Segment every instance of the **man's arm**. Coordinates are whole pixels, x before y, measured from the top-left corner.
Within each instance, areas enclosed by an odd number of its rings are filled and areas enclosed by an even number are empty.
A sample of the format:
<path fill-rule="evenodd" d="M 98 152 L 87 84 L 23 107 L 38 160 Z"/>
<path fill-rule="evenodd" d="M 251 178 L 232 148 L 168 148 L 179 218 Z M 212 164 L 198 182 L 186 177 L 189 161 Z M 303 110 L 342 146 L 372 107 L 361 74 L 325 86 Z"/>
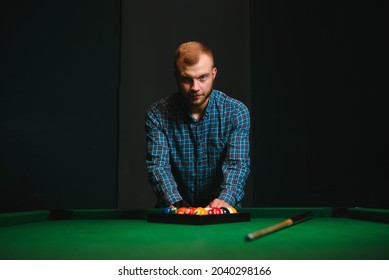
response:
<path fill-rule="evenodd" d="M 177 189 L 177 185 L 171 171 L 171 166 L 169 162 L 169 147 L 167 139 L 160 126 L 159 120 L 152 111 L 148 111 L 146 115 L 145 125 L 146 133 L 146 144 L 147 146 L 146 163 L 148 174 L 148 178 L 151 185 L 158 198 L 164 200 L 167 206 L 172 205 L 176 202 L 181 201 L 182 198 Z"/>
<path fill-rule="evenodd" d="M 210 206 L 214 205 L 225 206 L 224 203 L 234 206 L 240 203 L 244 196 L 244 189 L 250 170 L 250 158 L 249 154 L 250 150 L 249 138 L 250 126 L 250 117 L 248 109 L 243 105 L 236 113 L 233 120 L 233 128 L 228 138 L 226 158 L 225 159 L 222 166 L 223 177 L 223 181 L 221 185 L 222 191 L 217 199 L 213 200 L 210 204 Z"/>

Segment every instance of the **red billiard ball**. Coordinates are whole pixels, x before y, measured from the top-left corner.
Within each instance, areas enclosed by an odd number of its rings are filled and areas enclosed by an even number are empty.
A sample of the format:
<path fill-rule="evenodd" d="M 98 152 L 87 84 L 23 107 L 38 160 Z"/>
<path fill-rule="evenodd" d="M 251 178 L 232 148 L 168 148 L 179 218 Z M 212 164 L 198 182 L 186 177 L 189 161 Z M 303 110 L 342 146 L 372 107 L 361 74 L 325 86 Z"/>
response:
<path fill-rule="evenodd" d="M 222 214 L 222 212 L 220 208 L 216 207 L 213 207 L 207 212 L 211 215 L 218 215 Z"/>
<path fill-rule="evenodd" d="M 185 212 L 187 208 L 185 207 L 182 207 L 178 208 L 178 209 L 176 213 L 177 214 L 185 214 Z"/>
<path fill-rule="evenodd" d="M 185 214 L 189 215 L 193 215 L 196 208 L 194 207 L 189 207 L 185 210 Z"/>

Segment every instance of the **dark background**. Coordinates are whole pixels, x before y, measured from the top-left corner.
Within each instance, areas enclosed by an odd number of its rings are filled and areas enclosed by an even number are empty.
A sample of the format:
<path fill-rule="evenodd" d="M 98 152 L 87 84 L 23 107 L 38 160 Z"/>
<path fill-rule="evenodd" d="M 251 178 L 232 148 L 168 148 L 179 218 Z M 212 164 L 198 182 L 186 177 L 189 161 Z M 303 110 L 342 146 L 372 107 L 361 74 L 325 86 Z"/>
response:
<path fill-rule="evenodd" d="M 386 192 L 389 182 L 389 160 L 387 128 L 388 60 L 387 49 L 388 4 L 384 1 L 350 1 L 317 3 L 309 1 L 206 1 L 202 0 L 136 1 L 15 1 L 7 0 L 0 3 L 0 211 L 76 208 L 129 208 L 152 207 L 155 200 L 147 181 L 144 163 L 144 140 L 143 119 L 145 110 L 151 103 L 175 90 L 172 69 L 173 51 L 180 42 L 190 40 L 202 40 L 213 49 L 219 71 L 216 87 L 241 100 L 249 107 L 252 115 L 252 168 L 244 206 L 345 206 L 388 207 Z"/>
<path fill-rule="evenodd" d="M 91 1 L 66 0 L 54 1 L 1 1 L 0 8 L 1 17 L 0 70 L 1 76 L 0 102 L 0 210 L 84 208 L 115 207 L 117 202 L 117 98 L 119 71 L 120 25 L 118 3 L 109 0 Z"/>
<path fill-rule="evenodd" d="M 388 91 L 388 42 L 387 38 L 388 22 L 388 3 L 384 1 L 329 1 L 251 1 L 250 11 L 251 25 L 252 98 L 253 118 L 256 123 L 253 132 L 254 137 L 253 154 L 256 160 L 254 164 L 255 204 L 267 206 L 278 205 L 287 206 L 314 205 L 389 207 L 387 192 L 389 174 L 388 149 L 388 104 L 385 100 Z"/>

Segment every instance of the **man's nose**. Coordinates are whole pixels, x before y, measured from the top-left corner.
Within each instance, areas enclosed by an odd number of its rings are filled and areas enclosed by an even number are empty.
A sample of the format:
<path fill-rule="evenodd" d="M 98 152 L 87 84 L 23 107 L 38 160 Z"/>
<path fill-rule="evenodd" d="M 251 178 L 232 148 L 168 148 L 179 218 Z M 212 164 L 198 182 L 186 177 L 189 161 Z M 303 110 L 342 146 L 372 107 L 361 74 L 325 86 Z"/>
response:
<path fill-rule="evenodd" d="M 191 90 L 194 91 L 198 91 L 200 89 L 199 86 L 199 82 L 195 79 L 193 79 L 191 86 Z"/>

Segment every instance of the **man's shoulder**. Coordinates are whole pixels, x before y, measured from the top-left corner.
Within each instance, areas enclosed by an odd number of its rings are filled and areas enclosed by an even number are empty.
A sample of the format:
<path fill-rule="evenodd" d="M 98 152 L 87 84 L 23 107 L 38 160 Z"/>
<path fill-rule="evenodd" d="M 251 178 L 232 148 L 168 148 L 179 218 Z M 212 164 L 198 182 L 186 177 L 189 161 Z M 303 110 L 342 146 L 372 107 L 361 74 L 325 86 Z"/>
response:
<path fill-rule="evenodd" d="M 222 106 L 226 109 L 229 110 L 248 111 L 248 109 L 246 105 L 242 102 L 241 101 L 230 96 L 221 91 L 217 90 L 213 90 L 213 94 L 215 99 L 215 104 L 218 106 Z"/>
<path fill-rule="evenodd" d="M 166 114 L 173 111 L 177 109 L 178 105 L 177 102 L 178 102 L 176 93 L 172 95 L 168 96 L 160 99 L 152 104 L 148 109 L 147 111 L 150 112 L 161 114 Z"/>

